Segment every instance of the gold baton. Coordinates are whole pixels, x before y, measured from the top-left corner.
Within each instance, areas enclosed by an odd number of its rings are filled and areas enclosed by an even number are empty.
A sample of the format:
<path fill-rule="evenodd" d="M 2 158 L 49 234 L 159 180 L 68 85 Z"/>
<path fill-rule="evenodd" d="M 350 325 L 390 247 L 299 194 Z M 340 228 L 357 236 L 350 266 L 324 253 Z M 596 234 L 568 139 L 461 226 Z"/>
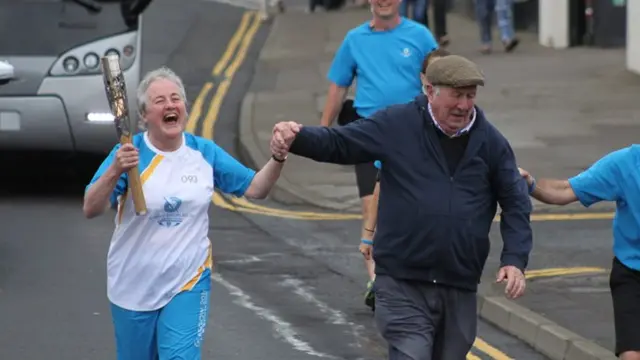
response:
<path fill-rule="evenodd" d="M 101 62 L 102 71 L 106 94 L 114 119 L 116 131 L 120 144 L 132 143 L 133 131 L 135 127 L 129 115 L 125 80 L 119 64 L 119 56 L 115 55 L 111 55 L 102 57 Z M 136 215 L 146 215 L 147 209 L 138 167 L 136 166 L 128 171 L 128 183 L 129 189 L 132 195 Z"/>

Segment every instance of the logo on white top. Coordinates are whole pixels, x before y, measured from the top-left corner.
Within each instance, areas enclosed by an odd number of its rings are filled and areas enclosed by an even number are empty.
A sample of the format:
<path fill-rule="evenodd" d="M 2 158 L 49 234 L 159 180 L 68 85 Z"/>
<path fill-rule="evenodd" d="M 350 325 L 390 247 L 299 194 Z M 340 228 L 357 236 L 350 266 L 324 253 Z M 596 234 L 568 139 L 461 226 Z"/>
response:
<path fill-rule="evenodd" d="M 157 221 L 158 224 L 165 227 L 175 227 L 181 224 L 188 215 L 179 211 L 182 204 L 182 199 L 175 197 L 165 197 L 165 203 L 163 209 L 164 211 L 157 214 L 151 217 L 152 220 Z"/>

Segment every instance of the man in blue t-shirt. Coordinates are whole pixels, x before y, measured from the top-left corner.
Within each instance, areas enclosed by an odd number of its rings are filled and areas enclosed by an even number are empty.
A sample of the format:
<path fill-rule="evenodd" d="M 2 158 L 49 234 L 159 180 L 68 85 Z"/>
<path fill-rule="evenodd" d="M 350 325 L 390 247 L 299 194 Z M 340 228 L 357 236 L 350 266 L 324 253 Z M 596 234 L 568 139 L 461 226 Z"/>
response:
<path fill-rule="evenodd" d="M 389 0 L 384 2 L 371 2 L 372 19 L 354 28 L 348 32 L 336 53 L 328 74 L 330 85 L 320 125 L 330 126 L 338 115 L 347 122 L 369 117 L 378 111 L 392 105 L 407 103 L 422 93 L 422 84 L 419 76 L 425 56 L 438 47 L 433 34 L 423 25 L 398 15 L 401 0 Z M 362 200 L 363 223 L 367 221 L 369 207 L 374 189 L 377 170 L 372 163 L 363 163 L 355 166 L 359 195 Z M 375 276 L 373 260 L 365 260 L 370 279 L 365 297 L 367 305 L 371 306 L 371 286 Z M 357 83 L 353 108 L 342 109 L 349 88 L 356 77 Z"/>
<path fill-rule="evenodd" d="M 640 320 L 640 174 L 637 167 L 640 162 L 640 145 L 633 145 L 608 154 L 599 160 L 588 169 L 578 175 L 567 180 L 536 179 L 524 169 L 519 170 L 527 181 L 531 195 L 536 199 L 546 204 L 564 205 L 577 201 L 586 207 L 601 201 L 616 201 L 616 213 L 613 222 L 613 247 L 614 257 L 610 277 L 611 292 L 613 303 L 616 343 L 615 354 L 622 359 L 640 359 L 640 331 L 637 331 L 637 324 Z"/>

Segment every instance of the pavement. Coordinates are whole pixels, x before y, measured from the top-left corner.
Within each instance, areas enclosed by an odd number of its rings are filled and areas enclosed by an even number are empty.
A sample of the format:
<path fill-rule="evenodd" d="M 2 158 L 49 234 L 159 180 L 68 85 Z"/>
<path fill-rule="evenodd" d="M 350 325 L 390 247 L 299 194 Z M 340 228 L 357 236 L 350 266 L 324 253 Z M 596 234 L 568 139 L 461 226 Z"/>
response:
<path fill-rule="evenodd" d="M 213 243 L 216 264 L 208 328 L 205 337 L 203 358 L 255 360 L 356 359 L 384 359 L 385 345 L 377 334 L 371 312 L 361 303 L 365 275 L 361 257 L 356 251 L 358 220 L 302 221 L 286 214 L 319 211 L 312 207 L 280 209 L 272 200 L 243 206 L 215 196 L 210 215 L 212 220 L 209 235 Z M 113 227 L 113 213 L 91 220 L 84 219 L 81 212 L 82 192 L 101 159 L 75 159 L 74 163 L 66 164 L 59 158 L 36 153 L 39 168 L 24 168 L 25 157 L 2 153 L 0 157 L 0 168 L 22 170 L 3 172 L 0 182 L 0 359 L 115 359 L 113 332 L 105 290 L 105 258 Z M 242 9 L 207 1 L 189 1 L 155 0 L 146 14 L 143 41 L 143 68 L 146 72 L 160 65 L 167 65 L 181 75 L 187 89 L 195 133 L 205 136 L 215 135 L 215 141 L 234 156 L 238 156 L 237 139 L 240 104 L 249 87 L 258 55 L 270 31 L 270 24 L 245 29 L 239 49 L 229 58 L 225 56 L 245 13 Z M 520 340 L 484 321 L 480 321 L 478 339 L 468 359 L 549 359 Z M 214 76 L 213 65 L 226 58 L 224 76 Z"/>
<path fill-rule="evenodd" d="M 640 124 L 636 110 L 636 95 L 640 89 L 640 77 L 625 71 L 624 49 L 571 48 L 563 51 L 539 47 L 536 34 L 521 33 L 521 46 L 512 54 L 501 53 L 497 43 L 494 54 L 486 56 L 477 53 L 477 27 L 468 18 L 452 13 L 448 18 L 452 43 L 448 49 L 476 61 L 485 73 L 488 85 L 479 92 L 478 103 L 485 111 L 489 119 L 510 141 L 521 167 L 528 169 L 537 177 L 567 178 L 585 169 L 606 153 L 633 143 L 640 132 Z M 615 204 L 605 203 L 591 207 L 598 215 L 574 214 L 585 210 L 579 206 L 549 207 L 535 202 L 534 229 L 535 237 L 531 265 L 529 294 L 519 301 L 507 301 L 491 280 L 498 264 L 500 245 L 499 231 L 494 227 L 494 247 L 487 264 L 481 292 L 482 301 L 478 312 L 482 318 L 519 338 L 552 359 L 613 359 L 613 321 L 607 279 L 611 258 L 610 212 Z M 278 16 L 259 56 L 250 88 L 241 105 L 239 140 L 243 160 L 258 167 L 269 158 L 268 143 L 273 125 L 278 121 L 293 120 L 308 125 L 318 125 L 328 83 L 325 76 L 334 52 L 347 30 L 369 18 L 369 12 L 359 9 L 347 9 L 340 12 L 309 15 L 293 12 Z M 323 209 L 347 213 L 359 212 L 355 178 L 350 167 L 316 163 L 299 157 L 291 157 L 271 200 L 290 208 L 310 204 Z M 570 213 L 545 216 L 540 213 L 559 211 Z M 351 237 L 358 238 L 358 227 L 354 227 Z"/>
<path fill-rule="evenodd" d="M 640 77 L 631 75 L 624 68 L 624 50 L 577 48 L 559 51 L 538 46 L 536 34 L 521 33 L 521 46 L 512 54 L 503 53 L 497 40 L 494 55 L 484 56 L 478 53 L 477 28 L 469 18 L 452 13 L 448 17 L 451 39 L 450 50 L 476 61 L 486 74 L 487 84 L 479 94 L 478 103 L 485 111 L 489 119 L 509 139 L 521 165 L 540 177 L 569 177 L 583 170 L 604 154 L 635 141 L 639 126 L 635 96 L 640 88 Z M 334 53 L 347 30 L 369 18 L 368 10 L 348 8 L 340 12 L 308 14 L 294 11 L 278 16 L 258 61 L 250 91 L 243 101 L 240 128 L 240 140 L 244 155 L 255 164 L 262 164 L 269 156 L 268 143 L 273 125 L 281 120 L 294 120 L 306 125 L 318 125 L 328 85 L 326 74 Z M 290 205 L 310 203 L 326 209 L 350 212 L 360 212 L 352 167 L 318 163 L 295 157 L 284 173 L 272 198 Z M 611 204 L 601 204 L 594 209 L 612 209 Z M 549 210 L 546 206 L 535 202 L 536 210 Z"/>

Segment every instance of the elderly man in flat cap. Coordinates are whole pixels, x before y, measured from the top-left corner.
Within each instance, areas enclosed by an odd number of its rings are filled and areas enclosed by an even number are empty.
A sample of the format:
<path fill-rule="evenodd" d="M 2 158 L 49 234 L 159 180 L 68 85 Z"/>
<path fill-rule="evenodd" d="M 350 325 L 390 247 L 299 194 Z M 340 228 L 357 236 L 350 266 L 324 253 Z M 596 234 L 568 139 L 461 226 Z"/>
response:
<path fill-rule="evenodd" d="M 476 336 L 476 292 L 490 248 L 489 232 L 499 204 L 502 211 L 500 219 L 503 244 L 497 282 L 506 282 L 505 293 L 510 298 L 520 297 L 525 291 L 524 273 L 532 246 L 531 209 L 526 183 L 520 175 L 512 149 L 505 137 L 486 119 L 482 110 L 475 105 L 477 86 L 484 86 L 484 77 L 476 65 L 463 57 L 452 55 L 440 59 L 428 67 L 426 92 L 407 104 L 391 106 L 369 117 L 338 128 L 302 126 L 292 121 L 275 124 L 271 147 L 274 157 L 284 159 L 288 152 L 318 161 L 339 164 L 355 164 L 379 159 L 382 163 L 378 222 L 374 241 L 373 254 L 376 265 L 376 318 L 379 329 L 389 345 L 389 360 L 464 360 Z"/>

